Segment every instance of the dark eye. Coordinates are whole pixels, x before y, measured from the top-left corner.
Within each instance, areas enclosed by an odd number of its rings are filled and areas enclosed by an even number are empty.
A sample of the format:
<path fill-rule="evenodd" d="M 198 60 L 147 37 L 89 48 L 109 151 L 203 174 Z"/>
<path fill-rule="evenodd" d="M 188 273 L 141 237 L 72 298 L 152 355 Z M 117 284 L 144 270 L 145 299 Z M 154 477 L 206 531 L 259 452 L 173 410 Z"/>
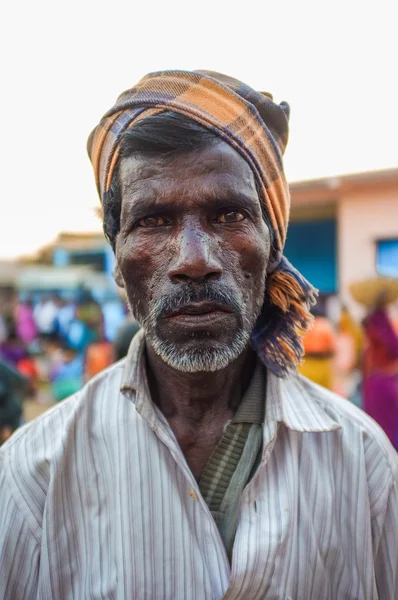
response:
<path fill-rule="evenodd" d="M 216 220 L 219 223 L 234 223 L 238 222 L 243 221 L 246 217 L 244 213 L 239 211 L 229 211 L 231 212 L 226 212 L 219 214 Z"/>
<path fill-rule="evenodd" d="M 171 223 L 164 218 L 165 217 L 157 216 L 150 216 L 142 218 L 138 221 L 137 225 L 140 227 L 150 228 L 159 227 L 165 226 L 170 224 Z"/>

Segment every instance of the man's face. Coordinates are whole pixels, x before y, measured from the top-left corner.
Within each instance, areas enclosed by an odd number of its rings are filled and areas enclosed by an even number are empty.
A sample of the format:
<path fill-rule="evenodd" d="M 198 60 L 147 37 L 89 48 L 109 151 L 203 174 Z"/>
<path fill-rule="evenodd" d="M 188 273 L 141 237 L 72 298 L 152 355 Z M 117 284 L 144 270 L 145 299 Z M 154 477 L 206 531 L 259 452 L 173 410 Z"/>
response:
<path fill-rule="evenodd" d="M 212 371 L 224 368 L 241 354 L 246 347 L 263 303 L 267 266 L 270 255 L 270 234 L 264 221 L 252 171 L 244 159 L 226 143 L 221 141 L 202 150 L 167 158 L 138 155 L 122 159 L 120 170 L 120 181 L 122 197 L 121 224 L 116 243 L 116 258 L 133 314 L 145 329 L 147 342 L 166 363 L 182 371 Z"/>

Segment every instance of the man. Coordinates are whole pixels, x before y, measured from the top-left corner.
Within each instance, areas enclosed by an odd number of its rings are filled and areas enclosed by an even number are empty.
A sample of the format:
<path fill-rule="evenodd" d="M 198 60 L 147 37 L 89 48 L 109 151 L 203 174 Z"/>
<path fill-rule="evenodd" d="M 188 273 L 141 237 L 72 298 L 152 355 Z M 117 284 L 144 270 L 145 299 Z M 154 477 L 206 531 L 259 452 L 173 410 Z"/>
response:
<path fill-rule="evenodd" d="M 0 588 L 3 598 L 103 598 L 196 600 L 209 599 L 396 599 L 398 550 L 397 455 L 379 427 L 357 408 L 295 374 L 302 354 L 301 336 L 312 321 L 308 310 L 315 300 L 314 290 L 282 256 L 289 211 L 289 196 L 280 158 L 287 142 L 289 108 L 231 78 L 211 72 L 161 72 L 146 76 L 137 86 L 122 94 L 91 135 L 88 146 L 103 207 L 104 230 L 117 255 L 116 279 L 126 290 L 131 309 L 143 328 L 134 338 L 127 358 L 93 378 L 83 390 L 16 434 L 2 450 L 0 550 L 2 565 Z"/>
<path fill-rule="evenodd" d="M 330 390 L 335 390 L 334 364 L 333 360 L 336 352 L 336 339 L 337 337 L 332 324 L 326 316 L 325 311 L 316 305 L 311 311 L 314 318 L 313 327 L 307 332 L 303 338 L 303 345 L 305 354 L 305 358 L 299 369 L 299 373 L 314 382 Z"/>
<path fill-rule="evenodd" d="M 22 414 L 22 407 L 24 398 L 28 391 L 28 380 L 20 372 L 16 370 L 8 363 L 0 360 L 0 446 L 9 438 L 15 429 L 20 425 Z"/>
<path fill-rule="evenodd" d="M 55 332 L 56 319 L 58 311 L 58 307 L 56 301 L 56 297 L 48 296 L 42 298 L 33 310 L 33 315 L 39 334 L 45 337 L 51 336 Z"/>
<path fill-rule="evenodd" d="M 127 355 L 131 342 L 131 341 L 140 328 L 139 324 L 137 322 L 131 313 L 129 313 L 117 331 L 116 336 L 113 342 L 113 349 L 115 360 L 119 360 L 123 358 Z"/>

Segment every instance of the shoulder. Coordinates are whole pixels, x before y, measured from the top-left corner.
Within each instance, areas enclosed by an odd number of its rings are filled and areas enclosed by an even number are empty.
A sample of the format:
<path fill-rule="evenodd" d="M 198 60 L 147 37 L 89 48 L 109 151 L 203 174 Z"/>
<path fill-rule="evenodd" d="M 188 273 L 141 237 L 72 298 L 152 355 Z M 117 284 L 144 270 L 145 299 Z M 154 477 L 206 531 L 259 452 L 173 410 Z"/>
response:
<path fill-rule="evenodd" d="M 372 439 L 386 458 L 394 469 L 397 465 L 398 455 L 392 446 L 386 435 L 379 425 L 366 413 L 348 400 L 312 382 L 305 377 L 299 376 L 298 382 L 303 388 L 314 402 L 332 418 L 343 427 L 351 428 L 362 433 L 363 435 Z"/>
<path fill-rule="evenodd" d="M 88 408 L 89 402 L 98 399 L 106 393 L 111 390 L 119 392 L 121 384 L 125 359 L 123 359 L 104 370 L 89 381 L 77 392 L 68 398 L 59 403 L 32 421 L 19 428 L 10 439 L 0 450 L 0 454 L 6 456 L 17 454 L 27 441 L 30 443 L 39 442 L 41 438 L 43 442 L 51 446 L 51 439 L 46 439 L 46 432 L 53 432 L 53 438 L 55 438 L 55 434 L 61 430 L 67 425 L 69 420 L 74 417 L 80 410 Z M 56 439 L 52 440 L 56 444 Z"/>
<path fill-rule="evenodd" d="M 339 425 L 338 439 L 344 459 L 357 466 L 358 478 L 363 466 L 365 469 L 368 485 L 371 507 L 376 512 L 385 505 L 391 488 L 398 485 L 398 454 L 382 429 L 369 415 L 346 399 L 314 383 L 299 375 L 297 382 L 311 402 L 315 403 L 319 408 Z"/>
<path fill-rule="evenodd" d="M 77 393 L 53 407 L 36 419 L 20 428 L 0 450 L 0 468 L 3 482 L 0 497 L 5 500 L 4 494 L 8 494 L 21 508 L 35 514 L 35 520 L 40 521 L 49 483 L 55 467 L 67 453 L 69 443 L 76 443 L 76 438 L 83 441 L 85 435 L 89 435 L 89 428 L 94 415 L 104 403 L 112 404 L 120 391 L 124 359 L 102 372 L 91 380 Z"/>

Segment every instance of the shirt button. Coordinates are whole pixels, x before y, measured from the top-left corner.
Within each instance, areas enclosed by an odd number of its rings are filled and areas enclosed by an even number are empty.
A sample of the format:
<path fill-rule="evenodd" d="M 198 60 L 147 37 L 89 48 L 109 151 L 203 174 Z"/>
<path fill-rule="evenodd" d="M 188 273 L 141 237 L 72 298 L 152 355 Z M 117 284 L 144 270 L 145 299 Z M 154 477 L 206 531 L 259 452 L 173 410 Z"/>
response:
<path fill-rule="evenodd" d="M 198 497 L 194 489 L 190 487 L 189 494 L 194 501 L 198 500 Z"/>

